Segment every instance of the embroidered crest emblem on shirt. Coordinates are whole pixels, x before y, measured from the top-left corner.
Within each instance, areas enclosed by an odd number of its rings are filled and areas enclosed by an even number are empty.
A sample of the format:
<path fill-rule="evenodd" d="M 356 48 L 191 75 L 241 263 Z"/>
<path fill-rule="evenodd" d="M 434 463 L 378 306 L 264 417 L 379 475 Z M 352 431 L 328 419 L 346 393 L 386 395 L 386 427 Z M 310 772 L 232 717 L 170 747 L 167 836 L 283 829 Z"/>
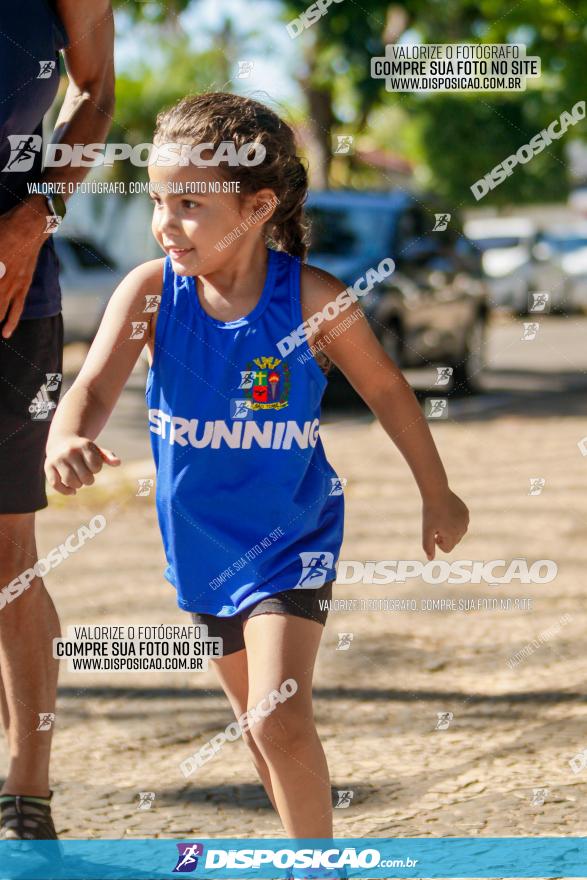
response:
<path fill-rule="evenodd" d="M 241 381 L 239 388 L 243 390 L 248 408 L 253 410 L 270 409 L 281 409 L 288 405 L 288 397 L 291 383 L 290 370 L 287 363 L 275 357 L 259 357 L 251 360 L 241 372 Z"/>

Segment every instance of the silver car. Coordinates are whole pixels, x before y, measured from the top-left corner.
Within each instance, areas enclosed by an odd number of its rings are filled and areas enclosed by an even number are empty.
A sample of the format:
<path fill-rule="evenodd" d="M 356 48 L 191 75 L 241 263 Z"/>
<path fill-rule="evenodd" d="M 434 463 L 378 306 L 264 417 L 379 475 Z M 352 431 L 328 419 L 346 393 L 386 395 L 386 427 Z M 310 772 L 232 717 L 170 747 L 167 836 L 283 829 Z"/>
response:
<path fill-rule="evenodd" d="M 493 308 L 510 310 L 524 315 L 528 309 L 530 294 L 535 288 L 533 249 L 537 238 L 537 228 L 531 220 L 521 217 L 517 218 L 509 217 L 500 218 L 492 217 L 482 219 L 472 220 L 465 224 L 465 233 L 472 241 L 481 254 L 483 269 L 488 282 L 490 293 L 490 303 Z"/>
<path fill-rule="evenodd" d="M 575 224 L 567 226 L 556 226 L 548 229 L 541 233 L 534 251 L 536 263 L 535 270 L 535 283 L 541 290 L 552 291 L 552 307 L 568 313 L 585 310 L 587 306 L 587 224 Z"/>

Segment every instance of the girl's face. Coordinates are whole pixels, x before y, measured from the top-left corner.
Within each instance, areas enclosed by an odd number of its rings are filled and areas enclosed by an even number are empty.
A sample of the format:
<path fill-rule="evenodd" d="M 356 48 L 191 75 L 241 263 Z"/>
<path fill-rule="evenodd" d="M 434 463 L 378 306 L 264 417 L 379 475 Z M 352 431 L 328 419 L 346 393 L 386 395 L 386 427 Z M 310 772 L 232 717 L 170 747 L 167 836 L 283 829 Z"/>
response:
<path fill-rule="evenodd" d="M 223 191 L 235 185 L 225 180 L 215 168 L 201 168 L 189 163 L 186 167 L 149 165 L 149 174 L 152 185 L 151 197 L 154 204 L 152 231 L 159 244 L 171 259 L 174 272 L 180 275 L 208 274 L 225 263 L 225 237 L 238 228 L 250 211 L 247 207 L 248 199 L 240 199 L 238 193 Z"/>

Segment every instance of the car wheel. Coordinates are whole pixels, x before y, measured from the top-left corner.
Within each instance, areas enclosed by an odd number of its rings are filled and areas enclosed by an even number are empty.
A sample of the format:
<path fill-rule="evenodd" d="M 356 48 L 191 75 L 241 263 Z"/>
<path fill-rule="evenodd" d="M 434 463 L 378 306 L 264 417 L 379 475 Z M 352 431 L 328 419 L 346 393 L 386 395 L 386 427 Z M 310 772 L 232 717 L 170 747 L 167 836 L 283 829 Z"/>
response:
<path fill-rule="evenodd" d="M 453 365 L 453 378 L 452 393 L 463 393 L 474 394 L 479 393 L 483 390 L 482 381 L 482 376 L 485 366 L 486 332 L 486 320 L 484 314 L 479 314 L 468 330 L 463 358 L 457 363 Z"/>
<path fill-rule="evenodd" d="M 517 317 L 526 317 L 529 313 L 529 307 L 530 293 L 532 292 L 528 286 L 524 292 L 523 296 L 520 300 L 515 306 L 513 310 L 513 314 Z"/>
<path fill-rule="evenodd" d="M 572 286 L 568 281 L 564 283 L 562 294 L 556 308 L 552 310 L 559 314 L 566 316 L 571 316 L 577 314 L 579 310 L 578 310 L 574 301 Z"/>

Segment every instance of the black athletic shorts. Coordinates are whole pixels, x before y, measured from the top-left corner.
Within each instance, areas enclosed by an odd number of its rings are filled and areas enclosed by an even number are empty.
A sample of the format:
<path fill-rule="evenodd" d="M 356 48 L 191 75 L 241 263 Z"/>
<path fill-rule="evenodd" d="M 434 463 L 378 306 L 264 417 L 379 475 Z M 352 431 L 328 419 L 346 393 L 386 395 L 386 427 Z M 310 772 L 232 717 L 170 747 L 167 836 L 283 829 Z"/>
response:
<path fill-rule="evenodd" d="M 245 648 L 243 629 L 244 622 L 250 617 L 265 613 L 274 613 L 287 614 L 313 620 L 324 626 L 328 615 L 328 608 L 320 608 L 320 601 L 332 599 L 332 580 L 320 588 L 308 589 L 293 589 L 279 593 L 261 600 L 233 617 L 219 617 L 207 614 L 191 613 L 193 624 L 208 626 L 208 637 L 219 637 L 223 639 L 223 656 L 237 652 Z"/>
<path fill-rule="evenodd" d="M 60 314 L 46 318 L 21 320 L 10 338 L 5 340 L 0 334 L 0 514 L 14 514 L 34 512 L 47 506 L 44 471 L 45 449 L 51 419 L 59 399 L 62 378 L 63 322 Z"/>

